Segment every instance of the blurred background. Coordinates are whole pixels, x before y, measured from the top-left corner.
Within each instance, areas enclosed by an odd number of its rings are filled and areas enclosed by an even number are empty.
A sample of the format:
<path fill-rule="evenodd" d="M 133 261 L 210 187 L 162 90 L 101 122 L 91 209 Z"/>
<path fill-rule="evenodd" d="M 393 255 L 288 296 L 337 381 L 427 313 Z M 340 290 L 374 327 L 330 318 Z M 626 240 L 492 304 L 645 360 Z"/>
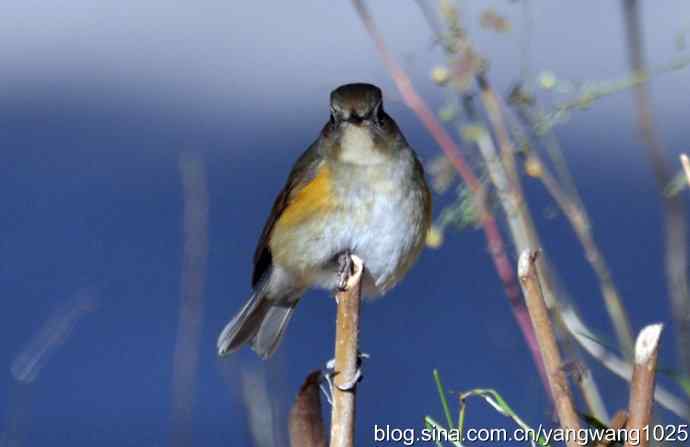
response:
<path fill-rule="evenodd" d="M 216 358 L 215 341 L 219 331 L 250 294 L 251 259 L 261 228 L 294 160 L 317 136 L 328 115 L 328 93 L 340 83 L 369 81 L 383 88 L 386 107 L 427 166 L 441 152 L 415 115 L 406 107 L 350 2 L 145 2 L 143 1 L 4 2 L 2 6 L 0 92 L 0 295 L 0 429 L 7 445 L 167 446 L 177 437 L 193 439 L 193 445 L 287 445 L 287 411 L 308 371 L 321 367 L 333 356 L 335 305 L 326 292 L 307 294 L 277 355 L 265 363 L 247 349 L 222 361 Z M 361 348 L 370 355 L 359 390 L 357 436 L 361 445 L 373 445 L 373 424 L 423 428 L 423 416 L 443 417 L 431 370 L 438 368 L 450 392 L 483 387 L 496 389 L 529 424 L 552 423 L 551 405 L 514 319 L 479 229 L 445 232 L 442 246 L 425 250 L 406 280 L 385 297 L 362 308 Z M 655 321 L 668 324 L 660 355 L 660 369 L 679 368 L 664 270 L 663 215 L 653 173 L 637 126 L 633 92 L 626 90 L 595 101 L 588 110 L 577 110 L 555 130 L 635 330 Z M 519 79 L 537 83 L 544 71 L 574 82 L 619 79 L 630 73 L 622 10 L 619 2 L 465 1 L 457 3 L 472 42 L 489 62 L 488 73 L 498 94 L 505 97 Z M 568 223 L 537 180 L 525 178 L 526 194 L 544 245 L 564 285 L 588 326 L 605 340 L 613 340 L 613 332 L 601 300 L 597 281 Z M 430 71 L 447 60 L 417 2 L 369 1 L 368 6 L 391 51 L 410 74 L 418 90 L 437 111 L 447 103 L 449 91 L 431 82 Z M 657 130 L 675 172 L 679 153 L 690 150 L 690 76 L 686 68 L 659 73 L 649 84 Z M 690 3 L 678 0 L 656 5 L 640 2 L 644 45 L 648 66 L 665 66 L 684 54 L 690 26 Z M 208 250 L 194 283 L 183 282 L 184 196 L 181 155 L 203 174 L 208 201 Z M 199 356 L 186 387 L 194 402 L 176 413 L 173 378 L 183 286 L 201 291 L 190 339 Z M 628 386 L 595 362 L 590 364 L 611 412 L 627 405 Z M 510 422 L 478 402 L 468 415 L 468 424 L 479 427 L 510 426 Z M 480 26 L 480 16 L 489 6 L 511 24 L 509 31 L 499 34 Z M 569 98 L 567 93 L 539 92 L 547 106 Z M 454 199 L 453 194 L 435 195 L 435 216 Z M 661 377 L 675 393 L 679 386 Z M 252 426 L 266 438 L 252 436 Z"/>

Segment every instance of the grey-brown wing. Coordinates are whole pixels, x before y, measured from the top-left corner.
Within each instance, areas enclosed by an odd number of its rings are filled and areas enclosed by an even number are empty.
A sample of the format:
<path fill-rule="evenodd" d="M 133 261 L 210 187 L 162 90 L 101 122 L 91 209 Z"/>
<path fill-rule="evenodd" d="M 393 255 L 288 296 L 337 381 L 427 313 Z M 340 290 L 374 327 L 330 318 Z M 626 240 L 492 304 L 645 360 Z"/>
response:
<path fill-rule="evenodd" d="M 293 191 L 298 190 L 300 186 L 306 184 L 314 178 L 318 166 L 321 160 L 321 156 L 318 149 L 318 144 L 314 143 L 301 155 L 294 165 L 285 185 L 275 200 L 270 214 L 265 224 L 257 245 L 253 260 L 254 266 L 252 277 L 252 287 L 256 287 L 264 275 L 269 271 L 272 264 L 272 256 L 270 250 L 269 244 L 271 233 L 275 224 L 287 206 Z"/>

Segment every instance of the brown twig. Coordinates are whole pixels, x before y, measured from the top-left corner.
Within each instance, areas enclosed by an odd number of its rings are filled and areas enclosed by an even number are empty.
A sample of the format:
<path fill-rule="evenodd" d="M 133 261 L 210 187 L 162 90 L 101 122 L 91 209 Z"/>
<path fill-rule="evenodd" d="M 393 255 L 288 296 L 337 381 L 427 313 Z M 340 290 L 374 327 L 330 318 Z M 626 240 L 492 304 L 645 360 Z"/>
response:
<path fill-rule="evenodd" d="M 484 70 L 480 68 L 474 73 L 481 92 L 480 97 L 490 123 L 500 145 L 501 153 L 499 157 L 489 132 L 481 128 L 472 133 L 493 184 L 498 194 L 499 200 L 507 220 L 510 233 L 518 251 L 541 246 L 522 188 L 515 160 L 515 150 L 508 131 L 499 99 L 491 86 Z M 465 33 L 456 10 L 452 7 L 444 9 L 444 16 L 448 22 L 448 28 L 452 31 L 445 47 L 452 57 L 457 58 L 477 57 L 477 53 Z M 577 383 L 592 413 L 603 420 L 609 419 L 597 386 L 587 368 L 583 367 Z M 563 326 L 559 314 L 559 302 L 556 298 L 556 287 L 548 264 L 542 256 L 543 269 L 541 273 L 542 289 L 547 307 L 554 312 L 556 326 Z M 450 65 L 466 66 L 454 59 Z M 439 31 L 435 30 L 439 40 L 443 37 Z M 564 342 L 564 346 L 567 350 L 571 344 Z M 562 171 L 567 172 L 567 168 L 562 165 Z M 459 75 L 453 70 L 454 77 Z M 458 81 L 453 85 L 462 85 Z"/>
<path fill-rule="evenodd" d="M 476 77 L 481 92 L 480 96 L 490 124 L 497 137 L 500 150 L 500 163 L 491 163 L 485 158 L 489 170 L 494 166 L 496 170 L 492 177 L 501 181 L 493 181 L 501 197 L 501 202 L 518 252 L 542 246 L 529 210 L 516 165 L 515 154 L 515 149 L 506 126 L 501 105 L 497 96 L 484 72 L 479 72 Z M 558 304 L 556 290 L 550 265 L 542 258 L 543 271 L 541 273 L 542 288 L 548 309 L 556 309 Z M 485 142 L 487 150 L 481 152 L 498 159 L 492 140 L 488 138 Z"/>
<path fill-rule="evenodd" d="M 569 332 L 586 352 L 603 365 L 607 369 L 617 376 L 627 381 L 631 381 L 632 374 L 633 366 L 618 355 L 606 349 L 602 344 L 597 341 L 595 336 L 581 320 L 571 307 L 563 307 L 561 310 L 562 319 L 566 326 Z M 686 402 L 661 386 L 657 386 L 654 395 L 656 402 L 682 419 L 690 419 L 690 408 Z"/>
<path fill-rule="evenodd" d="M 555 135 L 550 131 L 543 135 L 536 134 L 536 138 L 543 140 L 550 158 L 555 166 L 558 177 L 554 176 L 537 151 L 529 150 L 525 164 L 525 169 L 529 175 L 540 180 L 566 217 L 584 250 L 585 257 L 596 274 L 607 311 L 614 326 L 621 350 L 628 358 L 632 358 L 633 348 L 632 332 L 629 321 L 606 261 L 594 238 L 587 211 L 580 197 Z M 608 421 L 608 415 L 595 383 L 587 384 L 585 379 L 577 382 L 591 413 L 601 421 Z M 510 102 L 516 109 L 517 114 L 529 129 L 536 129 L 537 123 L 532 109 L 537 106 L 526 101 L 514 100 Z M 569 332 L 559 312 L 557 324 L 564 325 L 566 334 Z M 583 379 L 591 378 L 588 368 L 584 366 Z M 562 296 L 558 307 L 567 305 Z M 520 123 L 515 122 L 515 128 L 520 132 Z"/>
<path fill-rule="evenodd" d="M 649 436 L 642 435 L 645 431 L 649 434 L 654 398 L 656 364 L 659 340 L 663 326 L 662 324 L 652 324 L 642 329 L 639 334 L 635 346 L 635 357 L 630 392 L 628 412 L 629 416 L 627 426 L 628 431 L 634 430 L 640 434 L 638 443 L 633 444 L 628 440 L 624 447 L 640 446 L 645 447 L 649 444 Z"/>
<path fill-rule="evenodd" d="M 477 140 L 477 144 L 493 183 L 498 193 L 499 200 L 507 220 L 509 230 L 518 252 L 541 246 L 528 206 L 523 193 L 522 187 L 515 163 L 514 148 L 504 123 L 502 112 L 498 100 L 485 75 L 481 72 L 477 77 L 481 92 L 481 99 L 499 143 L 501 152 L 500 158 L 497 152 L 489 132 L 481 132 Z M 548 308 L 558 309 L 555 288 L 551 273 L 547 263 L 543 262 L 544 268 L 542 272 L 542 289 Z M 589 389 L 590 394 L 596 393 L 595 389 Z"/>
<path fill-rule="evenodd" d="M 203 161 L 198 154 L 182 153 L 179 160 L 179 167 L 182 180 L 184 204 L 183 219 L 184 246 L 183 250 L 182 295 L 179 312 L 179 321 L 173 361 L 173 392 L 172 429 L 171 446 L 188 446 L 193 445 L 191 429 L 192 423 L 192 414 L 198 359 L 198 350 L 203 312 L 203 294 L 205 282 L 208 246 L 207 238 L 208 218 L 208 196 L 206 175 Z"/>
<path fill-rule="evenodd" d="M 680 158 L 684 173 L 689 186 L 690 186 L 690 159 L 689 159 L 687 154 L 680 154 Z"/>
<path fill-rule="evenodd" d="M 628 359 L 632 357 L 634 339 L 628 317 L 605 260 L 594 239 L 588 214 L 578 195 L 575 185 L 564 161 L 560 156 L 555 138 L 551 133 L 551 140 L 547 147 L 551 156 L 560 175 L 560 181 L 553 176 L 547 166 L 536 151 L 530 151 L 527 163 L 531 175 L 541 180 L 547 190 L 568 220 L 585 252 L 585 256 L 598 278 L 600 288 L 606 309 L 613 325 L 620 349 Z M 535 127 L 535 121 L 526 104 L 516 104 L 520 115 L 526 121 L 528 126 Z M 498 109 L 497 100 L 491 99 L 491 109 Z"/>
<path fill-rule="evenodd" d="M 482 132 L 477 139 L 477 143 L 500 199 L 516 248 L 521 252 L 541 245 L 541 243 L 525 199 L 515 160 L 514 147 L 507 129 L 499 101 L 484 73 L 479 73 L 477 77 L 481 92 L 481 98 L 489 120 L 497 137 L 501 150 L 501 157 L 497 154 L 493 142 L 488 132 Z M 588 368 L 584 367 L 577 383 L 590 410 L 603 421 L 609 418 L 599 390 Z M 557 298 L 556 289 L 550 265 L 542 258 L 541 287 L 547 308 L 553 311 L 557 328 L 563 326 L 560 314 L 561 303 Z M 564 343 L 564 349 L 568 349 L 569 343 Z M 557 405 L 556 398 L 552 393 L 552 398 Z M 626 317 L 621 305 L 622 316 Z"/>
<path fill-rule="evenodd" d="M 276 429 L 279 424 L 276 420 L 273 409 L 278 405 L 276 391 L 269 388 L 269 379 L 264 369 L 244 364 L 240 366 L 240 378 L 239 383 L 246 414 L 248 432 L 252 441 L 251 446 L 256 447 L 270 447 L 286 444 L 281 442 L 279 430 Z M 228 383 L 237 384 L 238 380 L 230 378 L 228 373 L 225 377 Z M 227 367 L 223 370 L 226 375 L 228 372 Z M 222 362 L 223 366 L 229 362 Z"/>
<path fill-rule="evenodd" d="M 519 182 L 511 181 L 509 174 L 509 170 L 504 164 L 502 159 L 497 152 L 492 139 L 488 131 L 482 130 L 477 135 L 476 142 L 492 182 L 498 194 L 499 200 L 507 220 L 510 233 L 516 246 L 519 251 L 535 246 L 537 242 L 533 234 L 533 225 L 525 210 L 522 193 L 513 187 Z"/>
<path fill-rule="evenodd" d="M 327 447 L 324 425 L 321 412 L 320 385 L 321 371 L 317 370 L 309 374 L 301 387 L 296 399 L 289 412 L 289 421 L 290 446 L 295 447 Z"/>
<path fill-rule="evenodd" d="M 600 421 L 605 423 L 609 423 L 609 414 L 599 388 L 588 365 L 578 357 L 576 361 L 578 365 L 578 373 L 575 382 L 579 389 L 586 406 L 589 413 Z M 563 349 L 566 356 L 572 352 L 576 351 L 577 343 L 568 343 L 570 350 Z M 559 324 L 564 325 L 562 321 Z"/>
<path fill-rule="evenodd" d="M 354 444 L 356 385 L 359 362 L 358 340 L 359 332 L 359 321 L 361 294 L 361 276 L 364 268 L 363 261 L 355 255 L 350 255 L 352 263 L 352 271 L 348 278 L 344 291 L 337 293 L 336 300 L 338 304 L 337 311 L 335 350 L 335 356 L 332 417 L 331 415 L 331 447 L 352 447 Z"/>
<path fill-rule="evenodd" d="M 521 298 L 519 288 L 515 280 L 513 265 L 505 251 L 503 239 L 494 216 L 482 203 L 483 189 L 480 182 L 465 161 L 460 149 L 440 123 L 426 103 L 417 93 L 409 77 L 389 52 L 368 11 L 361 0 L 353 0 L 353 4 L 367 30 L 379 51 L 384 63 L 404 100 L 405 104 L 415 113 L 453 165 L 479 204 L 481 224 L 487 240 L 488 249 L 511 306 L 515 318 L 530 351 L 546 389 L 548 389 L 546 378 L 538 347 L 527 311 Z"/>
<path fill-rule="evenodd" d="M 681 196 L 665 194 L 665 188 L 674 176 L 665 158 L 665 150 L 655 128 L 648 84 L 640 83 L 635 88 L 636 109 L 639 128 L 654 172 L 658 191 L 662 201 L 664 216 L 665 256 L 666 280 L 672 308 L 672 315 L 677 333 L 676 339 L 681 368 L 685 374 L 690 375 L 690 298 L 687 274 L 688 266 L 686 207 Z M 645 65 L 639 7 L 638 0 L 623 0 L 622 4 L 628 47 L 630 65 L 635 74 L 642 74 L 645 70 Z"/>
<path fill-rule="evenodd" d="M 606 308 L 614 328 L 621 351 L 626 358 L 632 358 L 633 346 L 633 338 L 632 331 L 628 317 L 612 278 L 609 268 L 593 236 L 589 219 L 586 211 L 580 204 L 578 200 L 565 193 L 558 182 L 543 163 L 537 153 L 531 153 L 528 161 L 539 165 L 537 177 L 541 180 L 548 192 L 565 215 L 584 251 L 586 258 L 592 267 L 599 281 L 599 285 Z"/>
<path fill-rule="evenodd" d="M 482 102 L 501 146 L 502 156 L 498 156 L 491 135 L 480 126 L 475 127 L 473 132 L 468 133 L 477 145 L 490 177 L 498 194 L 500 204 L 508 221 L 510 233 L 518 251 L 541 245 L 523 194 L 514 159 L 514 148 L 507 130 L 498 98 L 489 83 L 485 72 L 480 68 L 475 74 L 480 87 Z M 456 10 L 452 7 L 446 7 L 443 14 L 448 22 L 448 27 L 451 31 L 449 37 L 445 36 L 435 22 L 429 24 L 437 39 L 446 42 L 444 46 L 453 58 L 478 58 L 477 54 L 463 29 Z M 577 384 L 581 390 L 590 411 L 601 420 L 608 420 L 608 415 L 598 388 L 589 370 L 584 366 L 580 366 Z M 562 325 L 558 313 L 558 304 L 551 273 L 546 269 L 543 273 L 543 289 L 548 308 L 554 311 L 556 325 Z M 578 357 L 571 343 L 564 343 L 564 349 L 569 349 L 571 357 Z M 459 78 L 452 84 L 458 89 L 460 94 L 465 94 L 458 86 L 464 85 Z M 466 77 L 465 73 L 452 70 L 452 77 Z M 468 65 L 455 59 L 450 62 L 455 67 Z M 542 380 L 548 393 L 551 393 L 543 373 Z M 561 165 L 562 171 L 567 172 L 567 167 Z"/>
<path fill-rule="evenodd" d="M 542 355 L 557 414 L 562 428 L 576 433 L 580 426 L 578 416 L 574 406 L 566 376 L 562 368 L 562 363 L 560 354 L 544 300 L 540 278 L 540 270 L 537 266 L 538 260 L 538 252 L 526 250 L 520 255 L 518 263 L 518 273 L 527 305 Z M 578 445 L 576 439 L 568 439 L 567 446 L 574 447 Z"/>

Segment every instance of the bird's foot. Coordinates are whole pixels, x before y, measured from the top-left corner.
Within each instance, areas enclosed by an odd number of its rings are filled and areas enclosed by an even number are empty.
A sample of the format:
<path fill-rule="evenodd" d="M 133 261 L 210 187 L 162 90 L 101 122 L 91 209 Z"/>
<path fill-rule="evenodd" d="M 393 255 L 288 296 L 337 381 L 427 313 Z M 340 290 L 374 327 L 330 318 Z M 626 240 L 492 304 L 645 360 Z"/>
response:
<path fill-rule="evenodd" d="M 329 405 L 333 406 L 333 390 L 334 384 L 332 378 L 335 374 L 333 370 L 332 360 L 329 360 L 326 364 L 325 368 L 321 372 L 321 378 L 320 389 L 325 398 Z"/>
<path fill-rule="evenodd" d="M 340 254 L 337 259 L 338 265 L 338 270 L 337 275 L 338 279 L 337 286 L 337 290 L 341 292 L 347 290 L 347 286 L 349 278 L 354 274 L 354 265 L 351 254 L 350 250 L 346 250 L 346 251 Z"/>
<path fill-rule="evenodd" d="M 326 384 L 320 386 L 321 390 L 329 404 L 333 405 L 333 391 L 335 387 L 341 391 L 352 391 L 355 387 L 363 378 L 362 367 L 363 360 L 368 359 L 370 356 L 366 353 L 358 352 L 357 367 L 353 377 L 344 383 L 338 384 L 335 383 L 334 378 L 339 372 L 335 371 L 335 359 L 332 359 L 327 362 L 325 368 L 322 372 L 322 377 Z"/>

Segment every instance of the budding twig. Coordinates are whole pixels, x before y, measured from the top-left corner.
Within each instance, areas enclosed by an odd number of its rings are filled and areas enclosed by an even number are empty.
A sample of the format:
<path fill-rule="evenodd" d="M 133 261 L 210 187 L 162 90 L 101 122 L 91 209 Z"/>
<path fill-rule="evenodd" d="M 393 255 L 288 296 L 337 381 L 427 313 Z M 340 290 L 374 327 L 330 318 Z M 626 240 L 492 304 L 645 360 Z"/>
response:
<path fill-rule="evenodd" d="M 206 277 L 208 250 L 208 189 L 205 165 L 202 157 L 196 153 L 182 153 L 179 158 L 179 167 L 183 185 L 184 206 L 183 215 L 183 267 L 181 283 L 182 295 L 179 311 L 179 320 L 173 362 L 173 401 L 171 446 L 193 446 L 192 431 L 193 406 L 199 359 L 199 348 L 203 318 L 203 302 Z"/>
<path fill-rule="evenodd" d="M 631 359 L 633 350 L 633 334 L 627 313 L 624 307 L 619 293 L 613 281 L 612 275 L 605 260 L 604 256 L 594 238 L 586 209 L 580 204 L 576 197 L 567 194 L 542 161 L 537 153 L 531 153 L 531 161 L 538 164 L 540 172 L 539 177 L 547 190 L 566 217 L 582 247 L 586 258 L 592 267 L 599 281 L 599 285 L 606 309 L 612 322 L 619 346 L 626 359 Z"/>
<path fill-rule="evenodd" d="M 627 381 L 632 381 L 633 366 L 598 342 L 596 337 L 593 333 L 582 321 L 571 307 L 563 307 L 561 311 L 562 319 L 566 326 L 569 332 L 583 349 L 603 366 L 617 376 Z M 690 419 L 690 406 L 683 400 L 661 386 L 657 386 L 654 395 L 656 402 L 682 419 Z"/>
<path fill-rule="evenodd" d="M 653 324 L 647 326 L 640 331 L 635 346 L 635 360 L 630 390 L 629 405 L 628 411 L 629 415 L 627 426 L 628 430 L 637 430 L 642 434 L 644 428 L 650 426 L 652 410 L 654 400 L 655 378 L 655 373 L 659 339 L 663 328 L 663 324 Z M 649 436 L 640 436 L 639 443 L 635 446 L 646 447 L 649 443 Z M 631 442 L 627 441 L 624 447 L 632 447 Z"/>
<path fill-rule="evenodd" d="M 350 255 L 352 263 L 352 271 L 347 280 L 344 290 L 335 295 L 338 304 L 337 313 L 335 351 L 335 373 L 333 391 L 333 403 L 331 421 L 331 447 L 352 447 L 354 443 L 355 411 L 356 385 L 359 353 L 358 349 L 359 319 L 361 295 L 361 276 L 364 268 L 363 261 L 355 255 Z"/>
<path fill-rule="evenodd" d="M 653 169 L 664 216 L 664 235 L 666 279 L 676 334 L 677 350 L 681 367 L 684 373 L 690 375 L 690 285 L 688 281 L 688 232 L 686 218 L 687 208 L 682 196 L 665 194 L 665 189 L 673 177 L 673 172 L 666 159 L 666 150 L 656 128 L 650 90 L 647 84 L 641 83 L 635 86 L 634 92 L 636 105 L 637 123 L 643 142 L 647 148 L 648 156 Z M 636 76 L 646 71 L 642 25 L 639 0 L 622 0 L 622 6 L 630 66 Z"/>
<path fill-rule="evenodd" d="M 690 185 L 690 160 L 687 154 L 684 153 L 680 155 L 680 158 L 684 173 L 686 177 L 686 179 L 689 185 Z"/>
<path fill-rule="evenodd" d="M 560 423 L 563 429 L 575 431 L 579 430 L 579 420 L 573 402 L 566 376 L 562 368 L 562 362 L 542 292 L 537 265 L 538 252 L 524 250 L 520 256 L 518 263 L 518 274 L 534 329 L 536 333 L 553 399 Z M 567 444 L 570 447 L 574 447 L 578 445 L 575 439 L 570 439 Z"/>
<path fill-rule="evenodd" d="M 529 316 L 521 299 L 518 287 L 515 280 L 513 264 L 506 253 L 504 240 L 494 216 L 489 208 L 483 205 L 484 192 L 481 183 L 465 159 L 459 147 L 441 124 L 423 98 L 417 93 L 411 80 L 403 68 L 395 59 L 386 46 L 382 36 L 377 29 L 373 19 L 362 0 L 352 0 L 353 5 L 379 52 L 382 59 L 405 103 L 417 116 L 427 129 L 477 200 L 481 214 L 480 221 L 487 241 L 488 249 L 511 306 L 515 318 L 539 372 L 545 387 L 547 387 L 544 370 L 535 337 L 529 320 Z"/>

